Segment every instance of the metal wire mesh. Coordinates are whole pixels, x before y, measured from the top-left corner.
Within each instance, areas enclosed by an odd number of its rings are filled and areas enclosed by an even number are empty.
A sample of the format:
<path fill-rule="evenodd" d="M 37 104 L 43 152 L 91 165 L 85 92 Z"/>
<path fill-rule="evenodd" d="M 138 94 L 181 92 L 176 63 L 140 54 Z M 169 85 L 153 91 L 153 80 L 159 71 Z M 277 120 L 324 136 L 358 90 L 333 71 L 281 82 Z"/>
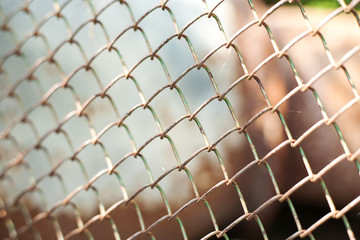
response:
<path fill-rule="evenodd" d="M 359 206 L 360 198 L 359 164 L 360 142 L 359 79 L 360 21 L 356 8 L 359 2 L 354 0 L 349 3 L 339 0 L 337 9 L 314 9 L 296 1 L 280 1 L 271 6 L 259 2 L 233 0 L 211 1 L 139 1 L 131 0 L 95 1 L 57 0 L 0 1 L 1 28 L 0 89 L 0 239 L 200 239 L 222 238 L 275 239 L 317 238 L 324 239 L 354 239 L 360 236 Z"/>

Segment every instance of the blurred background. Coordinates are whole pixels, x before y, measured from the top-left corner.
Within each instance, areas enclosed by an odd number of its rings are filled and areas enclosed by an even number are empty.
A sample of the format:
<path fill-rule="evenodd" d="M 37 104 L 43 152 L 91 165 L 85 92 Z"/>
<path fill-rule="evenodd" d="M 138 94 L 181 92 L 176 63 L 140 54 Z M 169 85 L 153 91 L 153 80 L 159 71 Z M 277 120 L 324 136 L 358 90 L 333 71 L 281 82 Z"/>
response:
<path fill-rule="evenodd" d="M 105 1 L 70 0 L 66 1 L 4 1 L 0 3 L 1 28 L 0 33 L 0 208 L 0 238 L 20 239 L 137 238 L 213 238 L 237 219 L 231 230 L 226 230 L 223 237 L 246 239 L 284 239 L 299 231 L 299 225 L 288 202 L 274 202 L 255 217 L 242 221 L 266 202 L 286 192 L 303 179 L 317 173 L 344 154 L 341 164 L 323 176 L 324 182 L 309 184 L 292 195 L 304 230 L 327 214 L 335 212 L 330 203 L 334 201 L 339 210 L 355 199 L 353 209 L 359 202 L 359 184 L 359 165 L 356 159 L 360 141 L 358 93 L 360 74 L 358 4 L 347 14 L 337 1 L 305 1 L 289 4 L 284 1 L 212 1 L 170 0 L 165 3 L 157 0 Z M 359 218 L 354 210 L 349 216 L 350 228 L 344 219 L 332 219 L 314 232 L 314 236 L 344 238 L 359 234 Z M 340 112 L 341 116 L 335 119 L 337 124 L 324 124 L 297 146 L 287 145 L 266 159 L 266 164 L 255 165 L 255 161 L 263 158 L 284 141 L 300 139 L 306 131 L 319 121 L 330 118 Z M 253 122 L 247 122 L 266 108 L 274 106 L 301 83 L 311 82 L 311 90 L 291 96 L 279 107 L 281 115 L 266 112 Z M 275 56 L 263 64 L 265 59 L 284 48 L 288 57 Z M 335 198 L 330 201 L 324 187 L 326 183 Z M 253 74 L 259 78 L 260 84 L 246 79 Z M 255 22 L 269 13 L 264 21 L 267 28 Z M 304 33 L 308 33 L 288 48 L 289 43 Z M 277 3 L 283 3 L 273 13 L 269 9 Z M 243 174 L 237 174 L 247 167 L 252 169 Z M 312 34 L 308 29 L 317 30 L 322 34 Z M 238 131 L 244 126 L 249 126 L 247 131 Z M 350 56 L 343 65 L 344 56 Z M 342 64 L 336 69 L 334 62 Z M 174 216 L 170 222 L 165 219 Z"/>

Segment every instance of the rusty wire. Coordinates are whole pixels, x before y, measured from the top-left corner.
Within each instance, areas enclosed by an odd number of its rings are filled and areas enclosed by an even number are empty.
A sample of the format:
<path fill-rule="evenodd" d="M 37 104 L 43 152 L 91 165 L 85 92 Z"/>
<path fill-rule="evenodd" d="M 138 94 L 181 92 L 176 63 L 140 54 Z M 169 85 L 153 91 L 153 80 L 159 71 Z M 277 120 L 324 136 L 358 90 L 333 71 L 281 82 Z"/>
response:
<path fill-rule="evenodd" d="M 234 226 L 256 221 L 258 231 L 264 239 L 268 239 L 267 226 L 263 222 L 261 212 L 277 203 L 287 206 L 292 216 L 291 220 L 296 228 L 287 238 L 316 238 L 316 231 L 330 220 L 342 221 L 344 232 L 350 240 L 360 236 L 354 225 L 359 224 L 348 219 L 347 214 L 359 206 L 360 196 L 355 197 L 341 208 L 337 207 L 323 177 L 330 171 L 346 161 L 359 173 L 360 169 L 358 158 L 360 149 L 350 149 L 337 122 L 346 112 L 352 111 L 359 103 L 359 93 L 351 71 L 347 67 L 347 62 L 359 54 L 360 42 L 338 57 L 334 57 L 321 30 L 342 14 L 350 15 L 359 28 L 360 22 L 356 8 L 359 2 L 354 0 L 348 4 L 339 0 L 339 7 L 314 27 L 301 1 L 280 1 L 259 15 L 255 2 L 248 1 L 247 7 L 252 16 L 246 23 L 242 23 L 232 35 L 227 34 L 222 18 L 218 16 L 217 10 L 228 1 L 201 1 L 203 11 L 184 24 L 178 25 L 176 11 L 172 6 L 172 0 L 158 2 L 138 15 L 133 1 L 113 0 L 101 6 L 95 1 L 52 1 L 52 9 L 39 17 L 32 8 L 39 0 L 22 1 L 12 9 L 7 8 L 6 3 L 0 2 L 1 32 L 4 40 L 0 61 L 0 84 L 1 88 L 0 109 L 1 132 L 0 145 L 0 209 L 1 239 L 40 239 L 50 237 L 60 239 L 76 239 L 81 236 L 91 239 L 105 232 L 110 233 L 115 239 L 144 237 L 157 238 L 156 228 L 165 231 L 161 226 L 167 221 L 175 222 L 184 239 L 189 239 L 189 226 L 182 217 L 189 207 L 206 207 L 210 226 L 201 237 L 206 240 L 214 236 L 227 239 Z M 319 170 L 311 168 L 314 160 L 307 157 L 308 152 L 302 148 L 302 143 L 321 127 L 334 128 L 343 151 Z M 295 138 L 288 124 L 282 107 L 296 95 L 311 93 L 322 117 Z M 300 44 L 307 37 L 320 39 L 329 63 L 309 79 L 303 79 L 292 58 L 291 49 Z M 315 84 L 331 71 L 341 71 L 353 95 L 334 113 L 328 114 Z M 320 185 L 327 204 L 327 213 L 309 224 L 305 224 L 292 199 L 292 195 L 308 183 Z M 269 96 L 271 90 L 266 90 L 259 72 L 276 59 L 286 60 L 294 77 L 295 87 L 275 102 Z M 290 148 L 298 152 L 307 174 L 289 188 L 283 189 L 273 170 L 274 157 L 285 148 Z M 273 191 L 272 196 L 254 208 L 248 208 L 249 203 L 240 185 L 240 177 L 248 171 L 265 166 Z M 271 16 L 290 4 L 300 13 L 307 28 L 286 44 L 279 44 L 272 31 Z M 236 40 L 248 31 L 255 28 L 265 29 L 273 49 L 253 69 L 247 66 L 248 57 Z M 276 115 L 286 137 L 273 148 L 263 154 L 258 153 L 259 146 L 251 140 L 257 137 L 247 130 L 269 115 Z M 223 38 L 222 43 L 200 55 L 189 32 L 196 23 L 207 18 L 215 22 Z M 263 108 L 252 113 L 245 121 L 236 108 L 237 104 L 229 95 L 248 82 L 256 83 L 264 102 Z M 193 71 L 205 71 L 213 94 L 199 105 L 191 107 L 181 84 Z M 207 199 L 224 187 L 236 192 L 238 205 L 242 210 L 237 213 L 237 218 L 220 225 L 213 204 Z M 216 139 L 209 137 L 203 125 L 208 120 L 198 116 L 216 101 L 221 103 L 233 121 Z M 227 164 L 228 154 L 220 146 L 228 137 L 241 134 L 249 146 L 253 156 L 240 169 L 232 169 Z M 242 69 L 241 75 L 225 85 L 212 67 L 211 59 L 224 48 L 237 56 L 237 68 Z M 162 186 L 163 182 L 176 172 L 184 173 L 193 195 L 184 203 L 175 207 Z M 194 125 L 203 139 L 200 147 L 189 155 L 184 156 L 172 136 L 175 128 L 189 122 Z M 169 71 L 169 64 L 163 49 L 176 40 L 185 43 L 193 59 L 188 62 L 182 73 L 175 75 Z M 213 153 L 217 160 L 217 171 L 222 176 L 215 185 L 196 182 L 198 171 L 189 166 L 206 153 Z M 173 28 L 170 35 L 162 39 L 160 44 L 153 46 L 148 36 L 152 30 L 149 26 L 143 27 L 143 22 L 158 12 L 165 13 Z M 157 62 L 161 67 L 156 72 L 168 81 L 151 93 L 135 73 L 146 61 Z M 164 125 L 155 103 L 166 92 L 170 93 L 172 98 L 180 99 L 183 107 L 176 120 Z M 122 81 L 130 81 L 137 92 L 138 102 L 127 109 L 119 109 L 112 90 Z M 160 157 L 174 159 L 161 174 L 154 173 L 150 152 L 155 141 L 166 142 L 173 155 Z M 118 169 L 127 162 L 139 160 L 147 176 L 143 175 L 143 185 L 129 192 L 128 181 Z M 116 129 L 123 129 L 127 140 L 130 151 L 115 159 L 109 153 L 110 147 L 103 137 Z M 160 193 L 163 210 L 154 221 L 147 219 L 139 196 L 150 190 Z M 150 128 L 155 127 L 157 132 L 151 136 L 146 136 L 145 142 L 139 142 L 133 133 L 137 125 L 129 125 L 128 121 L 141 110 L 152 116 L 153 122 L 143 123 Z M 95 60 L 108 53 L 116 55 L 121 66 L 112 80 L 101 78 L 103 70 L 94 67 Z M 121 15 L 129 24 L 112 36 L 108 32 L 109 25 L 102 18 L 106 11 L 119 6 L 127 15 Z M 81 154 L 92 146 L 100 147 L 103 156 L 101 169 L 89 172 Z M 122 196 L 112 200 L 110 205 L 101 200 L 106 197 L 97 183 L 107 176 L 114 177 L 119 182 L 111 191 L 117 192 Z M 89 26 L 99 28 L 104 40 L 93 53 L 85 49 L 84 42 L 91 41 L 91 36 L 80 33 Z M 129 233 L 113 214 L 130 208 L 139 230 Z M 55 19 L 63 24 L 66 37 L 54 45 L 45 26 Z M 68 164 L 80 168 L 82 183 L 70 188 L 66 182 L 67 175 L 59 170 Z M 81 203 L 73 199 L 85 192 L 92 192 L 96 197 L 90 199 L 97 208 L 88 216 L 83 216 Z M 89 74 L 97 89 L 84 96 L 80 93 L 90 82 L 83 82 L 82 90 L 73 85 L 77 76 L 82 70 Z M 47 200 L 48 196 L 41 184 L 54 180 L 61 186 L 56 194 L 61 195 L 55 203 Z M 84 22 L 74 24 L 67 16 L 69 9 L 79 7 L 73 2 L 86 6 Z M 94 125 L 94 116 L 99 109 L 93 106 L 99 101 L 105 102 L 112 113 L 99 113 L 108 119 L 106 124 Z M 57 155 L 46 143 L 54 135 L 64 137 L 67 146 L 63 146 L 65 153 Z M 57 58 L 63 48 L 72 46 L 82 58 L 82 63 Z M 29 155 L 40 151 L 46 160 L 45 170 L 39 174 L 33 174 L 38 166 L 32 164 Z M 77 141 L 67 126 L 77 119 L 89 132 Z M 130 65 L 122 52 L 129 47 L 146 49 L 142 56 Z M 45 50 L 40 54 L 24 52 L 24 46 L 34 39 L 39 40 Z M 20 34 L 13 24 L 18 16 L 26 17 L 32 26 Z M 123 47 L 116 44 L 131 31 L 141 40 Z M 45 63 L 54 66 L 49 78 L 44 80 L 38 72 Z M 63 221 L 62 211 L 68 209 L 73 223 L 70 228 Z M 55 102 L 64 101 L 67 108 L 64 113 Z M 39 195 L 37 207 L 30 201 L 32 195 Z M 360 188 L 359 180 L 343 188 Z M 14 66 L 13 59 L 20 59 L 26 66 Z M 35 122 L 51 118 L 52 125 Z M 95 229 L 91 227 L 101 223 L 103 227 Z M 39 111 L 41 116 L 35 119 L 34 114 Z M 30 97 L 23 97 L 27 90 Z M 175 183 L 172 187 L 176 189 L 180 186 Z M 23 127 L 29 130 L 16 130 Z M 225 59 L 218 58 L 219 63 Z M 251 187 L 251 179 L 247 184 Z M 70 61 L 70 71 L 67 65 Z M 63 98 L 69 98 L 70 103 Z"/>

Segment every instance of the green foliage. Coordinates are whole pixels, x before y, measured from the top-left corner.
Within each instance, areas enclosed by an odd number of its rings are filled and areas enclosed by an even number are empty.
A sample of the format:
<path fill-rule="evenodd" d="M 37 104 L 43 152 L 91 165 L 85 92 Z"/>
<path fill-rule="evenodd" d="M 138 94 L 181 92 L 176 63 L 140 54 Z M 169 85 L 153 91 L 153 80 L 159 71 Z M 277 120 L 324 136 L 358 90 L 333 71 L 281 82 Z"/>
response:
<path fill-rule="evenodd" d="M 340 5 L 338 1 L 336 0 L 300 0 L 301 4 L 311 6 L 325 8 L 335 8 L 333 9 L 340 7 Z M 272 5 L 279 1 L 277 0 L 265 0 L 266 3 L 270 5 Z M 357 4 L 356 9 L 359 10 L 360 8 L 360 4 Z M 351 2 L 351 0 L 345 0 L 345 1 L 347 4 Z"/>

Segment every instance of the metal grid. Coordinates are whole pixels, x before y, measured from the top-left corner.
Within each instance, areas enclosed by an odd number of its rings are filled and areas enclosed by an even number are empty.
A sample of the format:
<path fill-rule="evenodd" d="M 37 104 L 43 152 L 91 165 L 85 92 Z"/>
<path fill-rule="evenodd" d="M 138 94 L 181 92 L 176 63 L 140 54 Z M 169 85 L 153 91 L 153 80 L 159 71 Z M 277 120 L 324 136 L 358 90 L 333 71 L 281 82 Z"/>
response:
<path fill-rule="evenodd" d="M 339 0 L 339 7 L 313 26 L 312 18 L 300 1 L 280 1 L 271 7 L 249 1 L 200 1 L 196 3 L 169 1 L 151 2 L 121 1 L 47 1 L 49 8 L 35 8 L 45 2 L 34 1 L 0 2 L 2 48 L 0 64 L 1 108 L 0 228 L 1 238 L 10 239 L 146 238 L 156 239 L 183 238 L 196 239 L 261 236 L 265 239 L 278 237 L 291 239 L 302 238 L 315 239 L 320 228 L 330 231 L 329 222 L 340 222 L 343 232 L 350 240 L 359 236 L 359 219 L 351 217 L 359 210 L 359 162 L 358 113 L 359 93 L 356 85 L 358 70 L 348 66 L 359 65 L 359 39 L 353 39 L 356 44 L 335 56 L 324 29 L 342 15 L 350 16 L 354 32 L 359 32 L 360 19 L 355 8 L 359 2 L 354 0 L 348 4 Z M 294 49 L 308 38 L 320 40 L 322 47 L 318 51 L 326 56 L 326 64 L 312 73 L 299 70 Z M 304 28 L 288 41 L 275 34 L 273 16 L 290 8 L 301 17 Z M 325 209 L 321 215 L 306 222 L 301 203 Z M 288 210 L 286 230 L 275 229 L 279 205 Z M 340 73 L 341 88 L 337 84 L 334 91 L 321 95 L 322 87 L 332 84 L 325 76 L 335 77 L 333 72 Z M 199 11 L 180 24 L 181 16 L 176 6 L 185 8 L 199 7 Z M 253 29 L 264 31 L 267 38 L 243 45 Z M 216 42 L 215 30 L 199 29 L 195 27 L 201 21 L 215 25 L 221 40 Z M 231 17 L 218 10 L 227 4 L 236 11 Z M 333 97 L 339 106 L 329 114 Z M 335 97 L 343 88 L 348 89 L 344 97 Z M 156 23 L 156 13 L 167 17 Z M 235 64 L 227 62 L 231 55 L 236 57 Z M 169 45 L 176 43 L 180 45 L 167 49 Z M 197 37 L 208 34 L 205 40 Z M 301 58 L 311 62 L 305 54 Z M 293 109 L 300 105 L 307 109 Z M 345 136 L 348 128 L 352 135 Z M 322 141 L 321 148 L 315 141 Z"/>

